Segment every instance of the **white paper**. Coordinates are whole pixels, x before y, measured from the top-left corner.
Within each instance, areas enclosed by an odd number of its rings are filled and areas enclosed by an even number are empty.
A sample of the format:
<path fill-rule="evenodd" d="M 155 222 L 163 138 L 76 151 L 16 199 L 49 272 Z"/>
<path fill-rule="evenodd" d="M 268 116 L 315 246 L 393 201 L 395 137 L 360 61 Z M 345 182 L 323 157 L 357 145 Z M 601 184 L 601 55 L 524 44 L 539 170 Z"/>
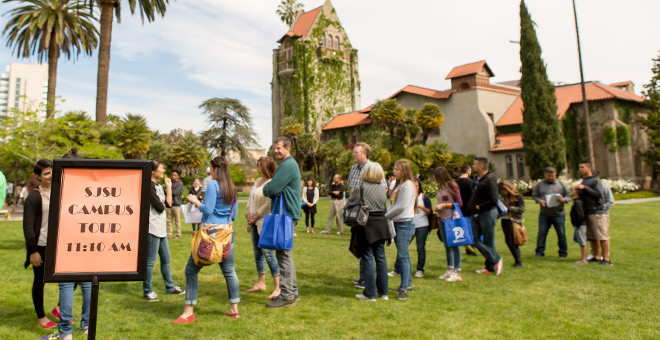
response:
<path fill-rule="evenodd" d="M 188 204 L 183 207 L 182 211 L 184 218 L 185 223 L 201 223 L 203 213 L 194 205 L 192 204 Z"/>
<path fill-rule="evenodd" d="M 558 206 L 562 204 L 560 201 L 561 197 L 562 197 L 560 194 L 556 193 L 557 194 L 552 194 L 546 195 L 546 206 L 549 208 L 553 208 Z"/>

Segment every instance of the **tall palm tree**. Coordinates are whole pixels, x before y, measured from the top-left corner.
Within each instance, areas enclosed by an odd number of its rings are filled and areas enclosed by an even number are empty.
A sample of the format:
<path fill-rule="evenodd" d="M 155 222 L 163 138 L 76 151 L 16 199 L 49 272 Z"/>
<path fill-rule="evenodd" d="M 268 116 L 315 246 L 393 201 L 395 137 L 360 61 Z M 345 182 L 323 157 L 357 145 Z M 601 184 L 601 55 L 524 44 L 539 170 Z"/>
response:
<path fill-rule="evenodd" d="M 97 123 L 104 126 L 107 122 L 107 106 L 108 84 L 110 53 L 113 19 L 116 14 L 118 24 L 122 21 L 120 16 L 122 0 L 87 0 L 91 7 L 95 2 L 101 9 L 101 13 L 100 28 L 101 26 L 97 79 L 96 118 Z M 152 23 L 157 13 L 164 17 L 169 0 L 127 0 L 132 15 L 138 8 L 143 24 L 145 18 Z"/>
<path fill-rule="evenodd" d="M 47 56 L 48 64 L 47 118 L 52 118 L 54 114 L 56 81 L 57 73 L 57 63 L 61 53 L 69 60 L 71 56 L 75 58 L 82 52 L 90 56 L 97 45 L 99 33 L 95 25 L 96 20 L 90 12 L 86 10 L 84 2 L 75 0 L 4 0 L 3 3 L 20 3 L 25 5 L 13 9 L 7 12 L 10 17 L 2 33 L 7 37 L 7 47 L 12 47 L 17 57 L 27 58 L 36 54 L 40 63 Z"/>
<path fill-rule="evenodd" d="M 297 2 L 297 0 L 282 0 L 278 6 L 277 11 L 276 9 L 276 14 L 280 16 L 280 19 L 290 27 L 292 23 L 295 19 L 299 13 L 303 12 L 303 4 Z"/>

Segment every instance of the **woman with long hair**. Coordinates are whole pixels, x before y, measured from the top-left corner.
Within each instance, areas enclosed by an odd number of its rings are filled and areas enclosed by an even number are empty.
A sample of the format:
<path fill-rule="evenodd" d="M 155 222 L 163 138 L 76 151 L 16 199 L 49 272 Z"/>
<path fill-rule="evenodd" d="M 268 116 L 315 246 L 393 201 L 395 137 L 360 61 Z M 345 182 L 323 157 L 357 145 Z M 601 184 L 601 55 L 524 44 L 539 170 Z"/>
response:
<path fill-rule="evenodd" d="M 310 222 L 311 224 L 311 233 L 315 233 L 314 229 L 315 221 L 315 215 L 317 212 L 317 208 L 316 206 L 319 200 L 319 191 L 316 185 L 315 179 L 311 176 L 309 176 L 306 181 L 306 185 L 302 192 L 302 200 L 304 204 L 303 209 L 305 214 L 305 218 L 306 232 L 310 234 Z"/>
<path fill-rule="evenodd" d="M 437 213 L 438 219 L 438 234 L 443 242 L 446 250 L 447 272 L 438 278 L 450 282 L 462 280 L 461 271 L 461 253 L 459 247 L 449 247 L 447 243 L 447 239 L 444 226 L 444 220 L 452 217 L 452 211 L 454 201 L 458 203 L 460 208 L 463 204 L 459 188 L 455 181 L 444 167 L 438 167 L 434 169 L 434 177 L 438 185 L 437 203 L 434 209 Z"/>
<path fill-rule="evenodd" d="M 171 191 L 172 183 L 170 179 L 164 176 L 164 167 L 161 161 L 154 158 L 151 162 L 152 167 L 149 224 L 147 259 L 147 272 L 146 279 L 143 283 L 143 295 L 146 300 L 150 302 L 154 302 L 158 301 L 157 295 L 152 288 L 152 277 L 157 255 L 160 259 L 160 269 L 166 288 L 166 294 L 182 294 L 185 292 L 181 288 L 175 285 L 172 279 L 170 264 L 171 257 L 167 239 L 166 214 L 165 209 L 172 204 L 172 196 Z M 158 182 L 163 178 L 166 185 L 166 190 L 164 191 L 162 185 Z"/>
<path fill-rule="evenodd" d="M 213 235 L 222 229 L 232 231 L 231 249 L 225 259 L 219 264 L 227 285 L 229 301 L 229 311 L 224 314 L 232 318 L 239 318 L 238 305 L 240 301 L 238 279 L 234 267 L 234 250 L 235 234 L 232 228 L 232 223 L 236 219 L 238 207 L 238 195 L 237 190 L 231 178 L 228 162 L 223 156 L 214 157 L 210 164 L 211 175 L 213 180 L 209 182 L 204 198 L 203 204 L 193 195 L 188 195 L 188 200 L 197 206 L 203 214 L 201 228 L 207 230 L 208 235 Z M 202 267 L 195 264 L 191 253 L 185 270 L 186 282 L 186 291 L 184 313 L 172 322 L 178 324 L 189 323 L 195 321 L 194 308 L 197 303 L 198 287 L 198 275 Z"/>
<path fill-rule="evenodd" d="M 503 179 L 498 185 L 498 190 L 500 194 L 502 202 L 507 208 L 507 214 L 501 217 L 502 230 L 505 236 L 505 241 L 515 261 L 514 267 L 522 267 L 521 256 L 519 246 L 515 244 L 514 240 L 513 227 L 513 223 L 522 224 L 523 222 L 523 215 L 525 208 L 524 200 L 522 196 L 514 186 L 509 182 Z"/>
<path fill-rule="evenodd" d="M 400 265 L 400 269 L 401 283 L 398 291 L 397 300 L 406 300 L 408 296 L 408 291 L 412 289 L 412 267 L 409 252 L 409 245 L 414 235 L 414 210 L 416 203 L 416 192 L 413 181 L 413 172 L 410 163 L 406 160 L 397 160 L 394 165 L 393 172 L 397 182 L 391 196 L 391 204 L 385 215 L 386 218 L 393 223 L 396 234 L 395 240 L 397 251 L 397 260 Z"/>
<path fill-rule="evenodd" d="M 259 248 L 258 244 L 263 222 L 263 217 L 271 211 L 271 199 L 263 195 L 263 188 L 272 178 L 277 168 L 277 166 L 271 157 L 263 156 L 257 162 L 257 170 L 261 177 L 256 180 L 251 190 L 246 209 L 247 229 L 251 234 L 253 249 L 258 277 L 258 282 L 247 292 L 266 291 L 265 272 L 266 274 L 266 263 L 270 269 L 274 284 L 274 289 L 268 298 L 277 297 L 280 293 L 279 281 L 280 283 L 279 267 L 272 249 L 267 249 Z"/>
<path fill-rule="evenodd" d="M 414 276 L 418 278 L 423 278 L 426 258 L 426 251 L 425 246 L 428 235 L 430 231 L 430 224 L 429 217 L 432 212 L 432 204 L 429 197 L 423 191 L 422 183 L 419 178 L 415 178 L 416 198 L 415 215 L 413 220 L 415 225 L 415 233 L 414 237 L 416 241 L 418 259 L 417 259 L 416 272 Z"/>
<path fill-rule="evenodd" d="M 54 328 L 57 324 L 49 320 L 46 315 L 43 307 L 44 297 L 44 264 L 46 253 L 49 207 L 53 165 L 50 160 L 42 159 L 37 162 L 34 167 L 30 182 L 36 184 L 29 192 L 24 204 L 23 221 L 23 228 L 26 245 L 26 260 L 24 264 L 25 268 L 32 264 L 34 274 L 34 278 L 32 286 L 32 298 L 36 314 L 38 319 L 37 323 L 40 327 L 47 328 Z"/>

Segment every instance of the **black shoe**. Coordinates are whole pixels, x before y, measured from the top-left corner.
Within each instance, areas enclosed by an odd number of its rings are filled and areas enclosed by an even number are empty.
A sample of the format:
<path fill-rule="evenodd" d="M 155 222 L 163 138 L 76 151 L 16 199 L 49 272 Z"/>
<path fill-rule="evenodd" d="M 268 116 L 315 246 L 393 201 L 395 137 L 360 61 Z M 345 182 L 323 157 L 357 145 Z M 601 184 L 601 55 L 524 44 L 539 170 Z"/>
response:
<path fill-rule="evenodd" d="M 523 267 L 521 263 L 516 263 L 512 266 L 517 268 L 521 268 Z"/>
<path fill-rule="evenodd" d="M 401 292 L 400 290 L 397 296 L 397 300 L 403 301 L 407 300 L 408 296 L 406 291 L 402 290 Z"/>
<path fill-rule="evenodd" d="M 354 286 L 354 288 L 361 289 L 365 289 L 365 284 L 366 282 L 364 281 L 363 281 L 356 283 Z"/>
<path fill-rule="evenodd" d="M 598 259 L 599 258 L 592 257 L 592 258 L 587 261 L 590 262 L 599 262 L 599 263 L 603 260 L 602 258 Z"/>
<path fill-rule="evenodd" d="M 598 264 L 603 265 L 612 265 L 612 264 L 611 260 L 604 260 L 604 259 L 598 262 L 600 263 Z"/>
<path fill-rule="evenodd" d="M 293 299 L 287 300 L 284 299 L 279 296 L 277 296 L 270 302 L 266 303 L 266 307 L 269 308 L 275 309 L 276 308 L 282 308 L 291 307 L 295 305 L 297 300 L 295 295 Z"/>
<path fill-rule="evenodd" d="M 544 254 L 538 253 L 536 253 L 535 256 L 538 257 L 544 257 Z"/>

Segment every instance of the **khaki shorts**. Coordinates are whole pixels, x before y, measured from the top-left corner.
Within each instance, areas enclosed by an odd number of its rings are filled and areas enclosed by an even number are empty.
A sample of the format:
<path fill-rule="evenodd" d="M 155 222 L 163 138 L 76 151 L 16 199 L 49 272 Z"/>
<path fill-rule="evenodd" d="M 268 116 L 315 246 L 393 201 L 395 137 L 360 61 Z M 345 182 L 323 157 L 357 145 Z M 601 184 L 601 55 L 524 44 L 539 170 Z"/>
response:
<path fill-rule="evenodd" d="M 587 228 L 587 239 L 591 241 L 602 241 L 609 240 L 609 215 L 605 214 L 595 214 L 586 216 Z"/>

